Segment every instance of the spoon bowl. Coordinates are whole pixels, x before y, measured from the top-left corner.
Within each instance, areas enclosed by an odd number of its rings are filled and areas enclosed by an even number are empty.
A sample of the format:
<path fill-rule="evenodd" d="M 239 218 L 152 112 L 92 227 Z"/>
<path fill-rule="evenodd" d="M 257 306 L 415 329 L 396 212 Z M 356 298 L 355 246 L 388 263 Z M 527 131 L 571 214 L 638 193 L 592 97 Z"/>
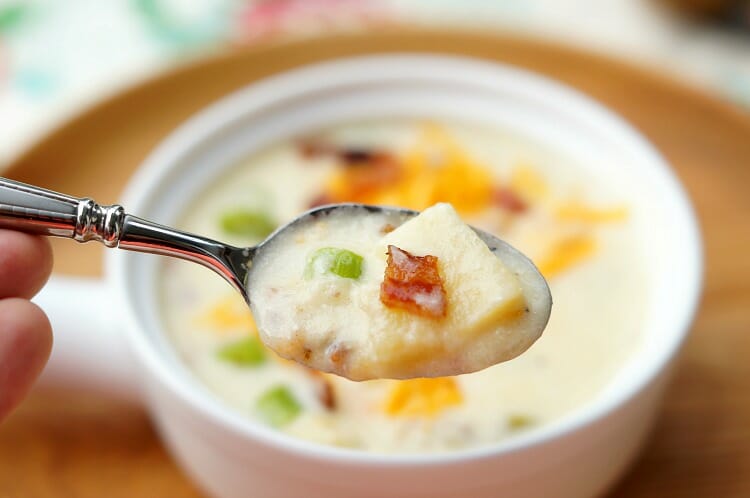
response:
<path fill-rule="evenodd" d="M 328 205 L 309 210 L 279 230 L 257 247 L 248 274 L 249 304 L 262 341 L 279 355 L 320 371 L 332 373 L 355 381 L 450 376 L 473 372 L 513 359 L 528 349 L 541 336 L 550 316 L 552 300 L 547 282 L 528 258 L 499 238 L 464 224 L 451 206 L 442 202 L 420 212 L 405 209 L 349 203 Z M 435 287 L 421 275 L 412 283 L 409 276 L 428 271 L 419 266 L 432 257 L 443 298 L 435 298 Z M 326 254 L 348 253 L 342 263 L 329 263 Z M 430 305 L 443 309 L 435 314 L 425 308 Z M 350 258 L 359 258 L 359 262 L 351 265 Z"/>

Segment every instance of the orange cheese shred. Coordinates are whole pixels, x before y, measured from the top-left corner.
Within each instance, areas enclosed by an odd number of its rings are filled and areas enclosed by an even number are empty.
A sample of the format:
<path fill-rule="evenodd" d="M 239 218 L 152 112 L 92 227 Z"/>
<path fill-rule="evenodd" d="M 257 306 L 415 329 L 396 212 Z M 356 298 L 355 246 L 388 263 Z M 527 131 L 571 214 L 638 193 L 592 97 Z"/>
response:
<path fill-rule="evenodd" d="M 448 376 L 443 378 L 421 378 L 396 381 L 386 398 L 384 405 L 385 413 L 392 416 L 425 417 L 430 418 L 451 407 L 459 405 L 463 402 L 463 397 L 457 382 Z"/>
<path fill-rule="evenodd" d="M 586 206 L 576 201 L 558 206 L 555 211 L 555 215 L 558 220 L 570 222 L 599 223 L 613 223 L 625 221 L 628 216 L 628 209 L 623 206 L 619 206 L 607 208 L 594 208 Z"/>
<path fill-rule="evenodd" d="M 540 259 L 537 265 L 539 270 L 545 278 L 550 278 L 563 272 L 573 266 L 592 256 L 598 247 L 595 239 L 588 235 L 577 235 L 561 239 L 552 245 L 546 256 Z"/>
<path fill-rule="evenodd" d="M 234 333 L 238 331 L 243 331 L 257 336 L 257 328 L 252 315 L 245 302 L 237 296 L 232 295 L 224 298 L 215 303 L 202 313 L 196 317 L 196 323 L 201 326 L 209 327 L 219 333 Z"/>

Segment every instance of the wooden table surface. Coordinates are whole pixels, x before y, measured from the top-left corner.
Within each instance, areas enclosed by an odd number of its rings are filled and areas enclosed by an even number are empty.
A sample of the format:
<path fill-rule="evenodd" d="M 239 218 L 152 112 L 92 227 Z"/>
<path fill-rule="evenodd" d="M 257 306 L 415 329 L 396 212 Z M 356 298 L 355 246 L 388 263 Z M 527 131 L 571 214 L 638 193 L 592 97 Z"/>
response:
<path fill-rule="evenodd" d="M 8 176 L 79 195 L 96 195 L 99 202 L 114 202 L 132 170 L 156 143 L 181 121 L 218 97 L 260 77 L 303 63 L 345 55 L 405 50 L 455 53 L 512 63 L 557 78 L 589 94 L 619 112 L 648 136 L 677 170 L 695 204 L 702 225 L 707 262 L 704 298 L 655 431 L 641 459 L 612 493 L 612 498 L 750 497 L 750 221 L 750 117 L 732 107 L 660 75 L 610 59 L 536 41 L 474 33 L 393 30 L 362 35 L 342 35 L 272 46 L 241 49 L 183 68 L 128 91 L 89 110 L 53 133 L 13 164 Z M 200 495 L 164 452 L 145 414 L 138 408 L 74 391 L 36 392 L 0 429 L 0 497 L 191 497 Z M 100 249 L 61 241 L 55 244 L 57 272 L 96 275 L 100 270 Z"/>

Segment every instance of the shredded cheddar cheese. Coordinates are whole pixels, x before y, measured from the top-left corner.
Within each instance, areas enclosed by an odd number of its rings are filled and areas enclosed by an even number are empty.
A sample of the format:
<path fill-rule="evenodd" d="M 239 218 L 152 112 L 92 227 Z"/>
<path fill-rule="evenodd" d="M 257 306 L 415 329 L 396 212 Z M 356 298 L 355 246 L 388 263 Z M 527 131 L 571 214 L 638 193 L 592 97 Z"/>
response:
<path fill-rule="evenodd" d="M 561 239 L 552 245 L 547 255 L 540 260 L 537 266 L 546 279 L 558 274 L 566 270 L 572 266 L 593 255 L 597 248 L 597 244 L 595 239 L 588 235 L 577 235 Z"/>
<path fill-rule="evenodd" d="M 492 177 L 490 169 L 472 159 L 454 139 L 440 126 L 433 124 L 426 124 L 415 144 L 406 151 L 402 159 L 407 173 L 405 184 L 401 186 L 401 192 L 409 196 L 410 207 L 420 210 L 439 202 L 450 202 L 460 213 L 472 213 L 485 208 L 490 202 L 492 190 Z"/>
<path fill-rule="evenodd" d="M 237 296 L 231 295 L 223 298 L 211 306 L 196 318 L 196 322 L 201 325 L 209 327 L 221 333 L 234 332 L 240 330 L 245 331 L 253 335 L 257 335 L 257 329 L 251 313 L 244 301 Z"/>
<path fill-rule="evenodd" d="M 337 169 L 329 178 L 323 195 L 332 202 L 343 202 L 347 201 L 386 205 L 395 205 L 421 210 L 440 202 L 450 203 L 460 214 L 472 216 L 493 205 L 498 206 L 513 214 L 522 214 L 532 205 L 558 223 L 583 224 L 591 228 L 595 225 L 625 221 L 629 215 L 626 206 L 591 207 L 578 200 L 557 201 L 546 179 L 530 164 L 520 162 L 514 166 L 506 183 L 499 187 L 490 167 L 479 162 L 442 126 L 429 122 L 422 125 L 414 141 L 398 156 L 382 155 L 392 160 L 373 164 L 370 170 L 353 167 Z M 581 262 L 596 252 L 597 240 L 592 230 L 586 235 L 570 236 L 554 241 L 548 248 L 538 266 L 546 278 L 552 277 Z"/>
<path fill-rule="evenodd" d="M 433 417 L 447 408 L 461 404 L 464 399 L 455 380 L 448 377 L 443 378 L 420 378 L 398 381 L 394 385 L 387 397 L 384 407 L 385 412 L 389 415 L 394 416 L 427 417 Z"/>
<path fill-rule="evenodd" d="M 493 178 L 489 168 L 473 160 L 453 138 L 440 125 L 426 124 L 414 144 L 410 147 L 392 164 L 375 165 L 366 173 L 355 168 L 339 169 L 333 173 L 326 183 L 326 196 L 336 202 L 346 201 L 388 205 L 396 205 L 421 210 L 440 202 L 449 202 L 461 213 L 474 213 L 487 207 L 491 201 Z M 361 186 L 366 183 L 367 189 Z"/>
<path fill-rule="evenodd" d="M 607 208 L 594 208 L 586 206 L 576 201 L 559 205 L 555 211 L 556 218 L 561 221 L 571 222 L 598 223 L 608 223 L 621 222 L 626 220 L 628 216 L 628 211 L 626 207 L 622 206 Z"/>
<path fill-rule="evenodd" d="M 513 170 L 510 181 L 510 185 L 513 190 L 527 200 L 534 201 L 538 201 L 544 199 L 548 194 L 548 187 L 544 179 L 533 169 L 526 165 L 519 165 Z"/>

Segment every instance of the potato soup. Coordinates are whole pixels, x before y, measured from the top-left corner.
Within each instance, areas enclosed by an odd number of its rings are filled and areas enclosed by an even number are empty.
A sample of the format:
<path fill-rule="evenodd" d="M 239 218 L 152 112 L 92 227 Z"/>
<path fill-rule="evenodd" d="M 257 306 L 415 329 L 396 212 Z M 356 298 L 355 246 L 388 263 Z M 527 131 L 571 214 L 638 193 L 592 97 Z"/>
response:
<path fill-rule="evenodd" d="M 469 373 L 512 359 L 528 349 L 542 333 L 550 315 L 551 299 L 547 283 L 525 256 L 497 240 L 491 249 L 473 229 L 464 223 L 450 204 L 439 203 L 414 215 L 398 210 L 382 210 L 372 206 L 340 204 L 311 211 L 264 243 L 254 259 L 247 279 L 251 308 L 262 342 L 279 355 L 314 369 L 329 372 L 354 380 L 391 379 L 450 376 Z"/>
<path fill-rule="evenodd" d="M 163 317 L 171 342 L 193 375 L 221 400 L 247 416 L 291 435 L 320 443 L 377 452 L 422 453 L 485 445 L 555 420 L 598 395 L 636 346 L 646 303 L 641 244 L 627 204 L 616 188 L 558 153 L 494 128 L 465 124 L 394 120 L 351 124 L 272 146 L 242 162 L 204 190 L 178 221 L 178 227 L 239 246 L 256 245 L 275 228 L 315 205 L 343 202 L 390 205 L 422 210 L 439 202 L 450 203 L 466 222 L 499 236 L 530 257 L 548 281 L 554 301 L 553 313 L 543 335 L 524 353 L 513 360 L 462 376 L 356 382 L 310 369 L 280 357 L 262 345 L 254 318 L 240 295 L 208 269 L 177 260 L 164 262 L 161 280 Z"/>

